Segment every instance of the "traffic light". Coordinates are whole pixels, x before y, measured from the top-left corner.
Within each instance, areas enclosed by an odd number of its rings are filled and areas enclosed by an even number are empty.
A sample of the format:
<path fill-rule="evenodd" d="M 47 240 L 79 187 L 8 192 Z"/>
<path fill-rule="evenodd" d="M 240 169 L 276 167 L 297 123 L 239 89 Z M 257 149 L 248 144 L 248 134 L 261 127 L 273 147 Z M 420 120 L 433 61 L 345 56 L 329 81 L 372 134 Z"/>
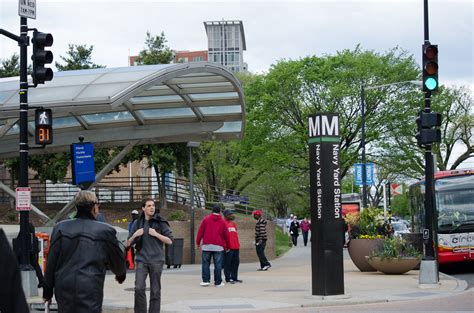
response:
<path fill-rule="evenodd" d="M 53 52 L 43 49 L 46 47 L 51 47 L 53 43 L 53 36 L 48 33 L 44 33 L 34 30 L 33 35 L 32 44 L 33 42 L 33 53 L 32 57 L 33 65 L 33 82 L 35 85 L 39 84 L 43 84 L 47 81 L 51 81 L 53 77 L 53 72 L 51 68 L 44 68 L 45 64 L 50 64 L 53 60 Z"/>
<path fill-rule="evenodd" d="M 422 60 L 423 64 L 423 91 L 431 93 L 437 90 L 439 86 L 438 75 L 438 45 L 433 45 L 429 43 L 425 43 L 423 46 L 423 56 Z"/>
<path fill-rule="evenodd" d="M 51 109 L 35 109 L 35 140 L 36 144 L 45 145 L 54 143 L 53 142 L 52 117 L 52 113 Z"/>
<path fill-rule="evenodd" d="M 419 147 L 423 147 L 437 142 L 441 142 L 441 130 L 437 128 L 441 126 L 442 118 L 441 114 L 433 112 L 428 113 L 423 111 L 420 111 L 416 120 L 417 126 L 418 131 L 415 137 L 416 137 Z"/>

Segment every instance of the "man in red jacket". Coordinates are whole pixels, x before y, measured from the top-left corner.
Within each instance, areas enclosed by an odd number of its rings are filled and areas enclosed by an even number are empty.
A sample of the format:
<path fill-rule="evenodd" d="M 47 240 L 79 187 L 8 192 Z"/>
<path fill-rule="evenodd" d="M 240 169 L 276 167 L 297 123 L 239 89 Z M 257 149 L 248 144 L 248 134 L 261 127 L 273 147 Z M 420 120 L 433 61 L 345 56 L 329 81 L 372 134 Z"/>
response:
<path fill-rule="evenodd" d="M 225 223 L 226 223 L 229 234 L 229 250 L 225 253 L 224 258 L 224 273 L 226 282 L 233 284 L 238 283 L 242 283 L 243 281 L 238 279 L 238 270 L 240 262 L 239 255 L 240 244 L 239 241 L 236 224 L 232 221 L 235 220 L 234 211 L 230 209 L 226 209 L 224 212 Z"/>
<path fill-rule="evenodd" d="M 227 228 L 223 218 L 220 216 L 221 209 L 220 205 L 215 205 L 213 208 L 212 213 L 205 217 L 202 221 L 197 234 L 196 241 L 197 249 L 202 248 L 202 279 L 201 286 L 206 287 L 210 285 L 210 267 L 211 257 L 213 258 L 214 266 L 214 282 L 216 287 L 222 287 L 226 284 L 222 280 L 222 267 L 224 251 L 227 251 L 229 246 L 229 236 Z"/>

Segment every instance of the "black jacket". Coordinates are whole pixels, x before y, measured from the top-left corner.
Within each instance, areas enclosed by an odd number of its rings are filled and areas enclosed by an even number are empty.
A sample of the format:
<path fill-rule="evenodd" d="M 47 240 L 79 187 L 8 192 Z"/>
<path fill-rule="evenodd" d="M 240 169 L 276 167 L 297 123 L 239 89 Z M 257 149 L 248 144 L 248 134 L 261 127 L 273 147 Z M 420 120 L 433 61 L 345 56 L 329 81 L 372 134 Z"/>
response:
<path fill-rule="evenodd" d="M 0 229 L 0 281 L 3 285 L 0 289 L 0 312 L 28 313 L 29 311 L 25 296 L 23 291 L 20 273 L 16 257 L 13 253 L 10 247 L 7 239 L 2 229 Z"/>
<path fill-rule="evenodd" d="M 149 222 L 149 226 L 154 229 L 159 233 L 173 240 L 173 235 L 168 221 L 162 217 L 157 212 L 150 218 Z M 137 220 L 135 220 L 131 227 L 129 234 L 129 238 L 139 229 L 144 227 L 145 217 L 143 211 Z M 134 240 L 135 241 L 131 244 L 134 245 L 137 252 L 141 250 L 143 240 L 143 236 L 141 236 Z M 165 252 L 162 250 L 163 259 L 158 261 L 164 261 Z M 163 243 L 157 239 L 159 241 L 161 249 L 163 249 Z"/>
<path fill-rule="evenodd" d="M 86 218 L 78 218 L 58 223 L 54 228 L 51 238 L 51 244 L 45 276 L 45 284 L 43 292 L 43 298 L 51 299 L 54 289 L 59 312 L 71 313 L 88 312 L 101 312 L 102 308 L 104 282 L 106 273 L 106 269 L 110 269 L 116 276 L 124 277 L 126 273 L 124 253 L 120 247 L 116 235 L 115 229 L 110 225 Z"/>
<path fill-rule="evenodd" d="M 295 220 L 291 222 L 290 227 L 290 234 L 293 236 L 299 236 L 299 231 L 300 225 L 298 221 L 296 220 Z"/>

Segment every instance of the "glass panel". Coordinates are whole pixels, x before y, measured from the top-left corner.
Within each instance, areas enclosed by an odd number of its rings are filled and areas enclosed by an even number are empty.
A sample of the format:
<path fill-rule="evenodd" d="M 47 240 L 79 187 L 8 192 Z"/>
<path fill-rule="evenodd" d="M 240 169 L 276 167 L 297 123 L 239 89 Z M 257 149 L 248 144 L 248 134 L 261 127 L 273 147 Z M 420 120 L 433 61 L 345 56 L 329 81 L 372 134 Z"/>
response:
<path fill-rule="evenodd" d="M 229 82 L 218 82 L 214 83 L 204 83 L 186 84 L 181 84 L 180 87 L 183 88 L 192 88 L 211 87 L 222 87 L 231 86 L 233 85 Z"/>
<path fill-rule="evenodd" d="M 81 126 L 81 125 L 75 118 L 71 117 L 62 117 L 58 118 L 54 118 L 53 121 L 53 128 L 63 128 L 70 127 Z"/>
<path fill-rule="evenodd" d="M 92 98 L 107 99 L 111 98 L 120 92 L 124 90 L 132 84 L 132 82 L 126 82 L 124 83 L 120 83 L 100 84 L 96 84 L 88 86 L 75 100 Z"/>
<path fill-rule="evenodd" d="M 224 122 L 224 125 L 219 129 L 214 132 L 218 133 L 235 132 L 241 132 L 242 128 L 242 122 L 240 121 L 236 121 L 234 122 Z"/>
<path fill-rule="evenodd" d="M 208 100 L 225 99 L 229 99 L 238 98 L 238 93 L 236 92 L 228 92 L 226 93 L 217 93 L 197 94 L 189 94 L 190 98 L 194 101 L 199 100 Z"/>
<path fill-rule="evenodd" d="M 113 122 L 129 121 L 134 120 L 133 116 L 127 111 L 123 111 L 121 112 L 99 113 L 94 114 L 82 115 L 82 117 L 87 123 L 92 124 L 108 123 Z"/>
<path fill-rule="evenodd" d="M 130 99 L 129 102 L 133 104 L 150 104 L 157 103 L 178 102 L 183 102 L 183 100 L 180 96 L 176 95 L 167 95 L 163 96 L 147 96 L 137 97 L 137 96 Z"/>
<path fill-rule="evenodd" d="M 19 132 L 19 126 L 16 122 L 8 131 L 6 135 L 11 135 L 20 133 Z"/>
<path fill-rule="evenodd" d="M 193 111 L 189 108 L 166 108 L 164 109 L 158 109 L 142 110 L 138 110 L 144 117 L 146 119 L 151 119 L 170 118 L 191 117 L 195 117 L 195 115 Z"/>
<path fill-rule="evenodd" d="M 204 115 L 213 115 L 226 114 L 230 114 L 241 113 L 241 106 L 239 105 L 233 105 L 231 106 L 219 106 L 199 107 L 199 108 Z"/>

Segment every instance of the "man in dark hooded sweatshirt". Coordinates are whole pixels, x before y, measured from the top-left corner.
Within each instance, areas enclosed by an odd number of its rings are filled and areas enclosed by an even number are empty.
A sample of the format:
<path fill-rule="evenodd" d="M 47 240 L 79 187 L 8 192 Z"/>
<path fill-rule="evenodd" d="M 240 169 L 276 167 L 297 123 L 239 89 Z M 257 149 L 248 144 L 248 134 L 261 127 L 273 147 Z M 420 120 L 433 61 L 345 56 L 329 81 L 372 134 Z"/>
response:
<path fill-rule="evenodd" d="M 124 253 L 121 248 L 114 228 L 107 224 L 96 221 L 96 217 L 99 211 L 99 205 L 95 193 L 88 191 L 80 191 L 75 197 L 74 201 L 77 212 L 75 219 L 66 220 L 59 223 L 54 227 L 51 238 L 51 243 L 44 280 L 43 299 L 47 302 L 51 302 L 54 290 L 59 312 L 76 313 L 97 313 L 102 312 L 103 293 L 106 270 L 110 269 L 116 276 L 116 280 L 121 284 L 125 279 L 126 273 Z"/>
<path fill-rule="evenodd" d="M 145 291 L 146 287 L 146 276 L 150 275 L 150 303 L 148 312 L 152 313 L 156 313 L 160 312 L 161 300 L 161 276 L 163 267 L 165 260 L 165 249 L 164 244 L 171 245 L 173 236 L 168 222 L 159 215 L 159 211 L 155 207 L 155 201 L 151 198 L 145 198 L 142 202 L 142 212 L 138 219 L 134 222 L 130 230 L 127 246 L 134 245 L 136 250 L 135 263 L 136 274 L 135 279 L 135 288 L 134 309 L 136 313 L 147 313 L 147 304 Z"/>

